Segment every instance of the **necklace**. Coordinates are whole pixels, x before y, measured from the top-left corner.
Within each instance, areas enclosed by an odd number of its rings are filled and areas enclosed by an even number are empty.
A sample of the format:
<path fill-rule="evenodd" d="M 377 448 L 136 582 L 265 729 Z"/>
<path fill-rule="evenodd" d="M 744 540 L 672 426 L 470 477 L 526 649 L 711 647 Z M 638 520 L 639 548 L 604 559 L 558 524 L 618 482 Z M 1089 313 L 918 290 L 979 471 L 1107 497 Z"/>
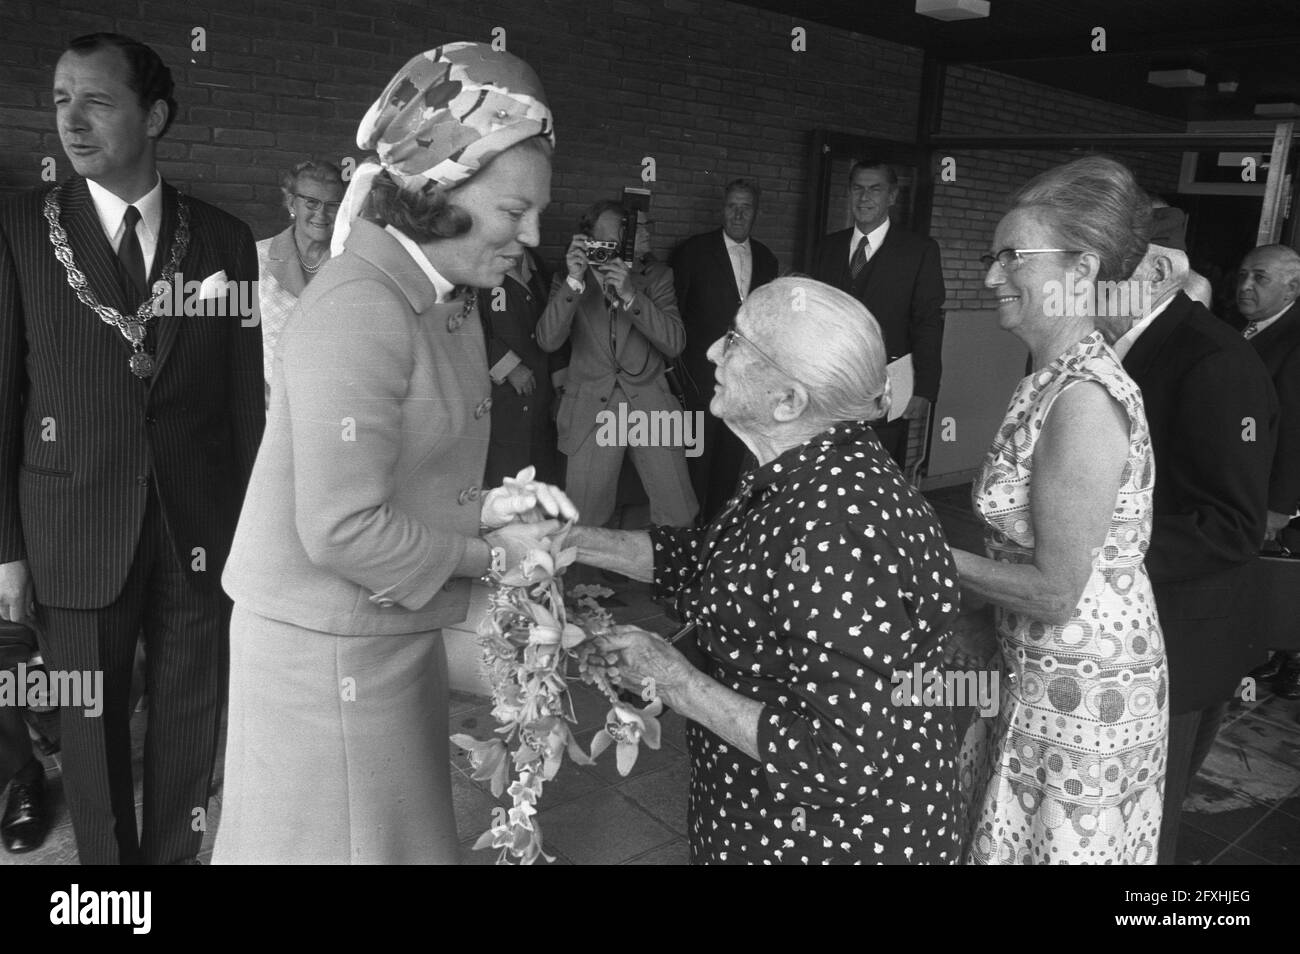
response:
<path fill-rule="evenodd" d="M 296 238 L 294 244 L 298 259 L 303 270 L 311 274 L 315 274 L 320 268 L 325 260 L 327 260 L 328 255 L 322 255 L 314 265 L 309 265 L 298 248 Z"/>
<path fill-rule="evenodd" d="M 171 291 L 177 268 L 187 251 L 190 237 L 188 204 L 183 196 L 177 195 L 178 221 L 168 260 L 159 281 L 153 284 L 151 297 L 142 302 L 134 313 L 128 316 L 100 302 L 83 273 L 77 266 L 65 230 L 60 223 L 61 212 L 60 201 L 61 186 L 55 186 L 44 200 L 43 214 L 49 223 L 49 237 L 56 257 L 65 267 L 68 283 L 82 303 L 98 315 L 102 321 L 116 328 L 131 345 L 133 350 L 128 363 L 131 372 L 141 379 L 151 376 L 155 367 L 153 357 L 144 351 L 143 344 L 149 324 L 164 304 Z"/>

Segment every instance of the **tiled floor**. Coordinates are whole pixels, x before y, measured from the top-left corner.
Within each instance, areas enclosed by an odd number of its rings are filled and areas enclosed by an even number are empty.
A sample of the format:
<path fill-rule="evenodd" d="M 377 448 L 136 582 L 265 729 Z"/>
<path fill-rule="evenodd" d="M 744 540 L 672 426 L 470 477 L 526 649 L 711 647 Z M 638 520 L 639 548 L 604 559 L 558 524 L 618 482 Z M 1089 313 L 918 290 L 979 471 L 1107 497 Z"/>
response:
<path fill-rule="evenodd" d="M 1288 702 L 1261 688 L 1258 701 L 1235 704 L 1185 803 L 1177 862 L 1181 864 L 1294 864 L 1300 859 L 1300 702 Z M 557 779 L 546 787 L 539 815 L 547 850 L 561 864 L 614 864 L 669 865 L 686 863 L 686 793 L 689 770 L 685 749 L 683 719 L 671 712 L 663 718 L 664 740 L 660 751 L 643 749 L 631 774 L 619 777 L 610 751 L 592 768 L 567 763 Z M 467 760 L 459 754 L 453 758 L 453 794 L 464 863 L 491 864 L 496 856 L 489 850 L 474 852 L 469 848 L 489 823 L 495 804 L 486 785 L 469 778 Z M 48 778 L 56 823 L 42 849 L 19 857 L 0 852 L 0 864 L 74 864 L 76 851 L 55 764 L 50 764 Z M 606 601 L 620 622 L 635 623 L 665 635 L 673 628 L 643 584 L 617 584 L 615 598 Z M 969 514 L 968 490 L 958 489 L 929 493 L 954 546 L 979 547 L 979 533 Z M 484 699 L 456 694 L 451 701 L 452 730 L 485 738 L 495 727 Z M 579 737 L 585 747 L 604 720 L 607 704 L 598 693 L 580 686 L 574 693 Z M 212 799 L 201 861 L 207 862 L 220 813 L 220 795 Z M 138 777 L 145 714 L 141 713 L 132 724 Z"/>

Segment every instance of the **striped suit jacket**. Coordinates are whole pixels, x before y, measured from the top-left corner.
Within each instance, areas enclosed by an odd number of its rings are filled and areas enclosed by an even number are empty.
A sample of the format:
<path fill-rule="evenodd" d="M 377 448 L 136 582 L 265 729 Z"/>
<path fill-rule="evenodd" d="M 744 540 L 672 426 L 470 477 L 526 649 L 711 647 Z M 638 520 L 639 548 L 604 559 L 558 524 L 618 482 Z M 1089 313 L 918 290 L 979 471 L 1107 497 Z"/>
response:
<path fill-rule="evenodd" d="M 121 591 L 135 552 L 151 488 L 156 486 L 173 547 L 195 584 L 217 588 L 264 425 L 261 331 L 236 316 L 155 317 L 148 344 L 157 351 L 153 378 L 140 380 L 127 367 L 131 347 L 119 332 L 78 301 L 52 248 L 42 207 L 47 189 L 38 189 L 0 203 L 0 563 L 27 559 L 39 603 L 71 609 L 95 609 L 112 603 Z M 231 281 L 255 282 L 258 267 L 252 234 L 244 222 L 189 197 L 191 239 L 177 276 L 195 282 L 223 270 Z M 72 176 L 62 184 L 61 219 L 77 264 L 102 302 L 123 312 L 129 307 L 118 281 L 115 253 L 105 236 L 84 178 Z M 163 224 L 150 282 L 157 280 L 167 260 L 177 220 L 177 191 L 163 182 Z"/>

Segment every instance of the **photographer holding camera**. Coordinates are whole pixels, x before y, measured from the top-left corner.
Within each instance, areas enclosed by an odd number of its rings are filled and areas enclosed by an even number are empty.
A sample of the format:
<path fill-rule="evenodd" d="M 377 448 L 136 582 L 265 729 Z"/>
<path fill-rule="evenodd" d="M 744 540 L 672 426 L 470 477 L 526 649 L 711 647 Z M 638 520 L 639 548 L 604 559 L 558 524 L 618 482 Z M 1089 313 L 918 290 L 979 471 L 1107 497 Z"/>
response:
<path fill-rule="evenodd" d="M 675 297 L 671 269 L 648 258 L 648 231 L 638 224 L 633 262 L 624 261 L 618 252 L 633 216 L 618 201 L 604 200 L 594 204 L 582 218 L 566 254 L 567 277 L 554 283 L 551 297 L 535 331 L 540 348 L 551 353 L 571 339 L 572 356 L 557 418 L 559 448 L 568 458 L 566 490 L 588 525 L 602 526 L 614 511 L 619 473 L 626 447 L 649 498 L 652 523 L 678 527 L 691 526 L 698 507 L 689 479 L 683 447 L 628 441 L 620 431 L 616 441 L 608 441 L 608 427 L 600 427 L 603 411 L 611 412 L 616 420 L 645 415 L 653 421 L 657 410 L 685 414 L 665 379 L 666 362 L 680 353 L 686 340 Z"/>

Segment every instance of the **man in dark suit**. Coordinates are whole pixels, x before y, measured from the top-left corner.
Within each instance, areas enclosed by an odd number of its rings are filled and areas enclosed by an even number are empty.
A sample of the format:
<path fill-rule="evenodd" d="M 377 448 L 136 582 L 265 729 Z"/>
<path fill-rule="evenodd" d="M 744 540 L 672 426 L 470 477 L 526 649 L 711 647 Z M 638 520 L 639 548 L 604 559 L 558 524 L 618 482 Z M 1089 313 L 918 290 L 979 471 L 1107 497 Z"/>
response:
<path fill-rule="evenodd" d="M 552 282 L 550 272 L 536 252 L 526 248 L 523 256 L 498 287 L 486 295 L 488 307 L 481 309 L 492 383 L 491 432 L 483 485 L 494 488 L 526 467 L 534 466 L 537 480 L 558 485 L 562 481 L 553 419 L 554 389 L 552 378 L 552 356 L 543 351 L 536 342 L 535 327 L 548 301 Z"/>
<path fill-rule="evenodd" d="M 679 360 L 679 370 L 684 371 L 682 387 L 687 410 L 705 412 L 702 454 L 688 460 L 693 488 L 701 505 L 700 522 L 709 523 L 736 489 L 745 447 L 721 421 L 708 412 L 715 386 L 714 367 L 707 357 L 708 348 L 727 331 L 739 307 L 749 293 L 777 277 L 778 259 L 766 246 L 750 237 L 760 204 L 761 190 L 757 183 L 737 178 L 725 187 L 722 228 L 687 238 L 675 251 L 671 262 L 677 299 L 686 330 L 686 346 Z"/>
<path fill-rule="evenodd" d="M 938 245 L 934 240 L 911 234 L 891 225 L 889 213 L 899 194 L 896 170 L 882 161 L 870 159 L 855 162 L 850 175 L 850 209 L 856 225 L 824 237 L 814 253 L 812 277 L 847 292 L 865 304 L 880 326 L 890 363 L 911 354 L 914 380 L 912 395 L 900 417 L 875 427 L 880 442 L 902 468 L 906 461 L 909 421 L 927 419 L 940 386 L 945 288 Z M 895 408 L 901 398 L 896 387 Z"/>
<path fill-rule="evenodd" d="M 1132 279 L 1150 283 L 1152 307 L 1143 315 L 1102 315 L 1096 321 L 1142 392 L 1155 461 L 1154 522 L 1145 564 L 1152 581 L 1169 668 L 1170 716 L 1163 816 L 1158 858 L 1164 864 L 1174 864 L 1181 806 L 1189 784 L 1213 742 L 1228 702 L 1250 661 L 1251 645 L 1245 634 L 1249 608 L 1244 598 L 1250 563 L 1257 557 L 1264 532 L 1267 486 L 1277 424 L 1277 402 L 1262 362 L 1241 337 L 1180 289 L 1189 268 L 1182 239 L 1185 216 L 1177 209 L 1154 209 L 1155 239 Z"/>
<path fill-rule="evenodd" d="M 1242 260 L 1237 279 L 1237 308 L 1248 323 L 1243 332 L 1265 364 L 1278 394 L 1280 410 L 1279 436 L 1270 478 L 1266 538 L 1284 543 L 1291 549 L 1300 549 L 1300 522 L 1293 519 L 1300 510 L 1300 307 L 1296 303 L 1300 293 L 1300 255 L 1286 245 L 1271 245 L 1255 248 Z M 1271 661 L 1255 675 L 1273 679 L 1277 692 L 1288 699 L 1300 699 L 1300 652 L 1276 653 Z"/>
<path fill-rule="evenodd" d="M 59 137 L 76 173 L 55 187 L 23 194 L 0 206 L 0 613 L 13 620 L 36 619 L 50 670 L 103 673 L 103 714 L 97 719 L 70 708 L 63 710 L 64 785 L 82 863 L 182 863 L 194 861 L 201 845 L 224 696 L 228 607 L 219 580 L 264 424 L 260 328 L 241 312 L 256 296 L 257 264 L 252 234 L 244 223 L 163 183 L 155 168 L 156 146 L 175 114 L 171 74 L 149 47 L 112 33 L 74 39 L 55 68 L 54 93 Z M 133 657 L 139 634 L 145 639 L 150 704 L 145 749 L 143 834 L 138 838 L 132 785 L 128 700 Z M 186 291 L 182 315 L 160 281 Z"/>

